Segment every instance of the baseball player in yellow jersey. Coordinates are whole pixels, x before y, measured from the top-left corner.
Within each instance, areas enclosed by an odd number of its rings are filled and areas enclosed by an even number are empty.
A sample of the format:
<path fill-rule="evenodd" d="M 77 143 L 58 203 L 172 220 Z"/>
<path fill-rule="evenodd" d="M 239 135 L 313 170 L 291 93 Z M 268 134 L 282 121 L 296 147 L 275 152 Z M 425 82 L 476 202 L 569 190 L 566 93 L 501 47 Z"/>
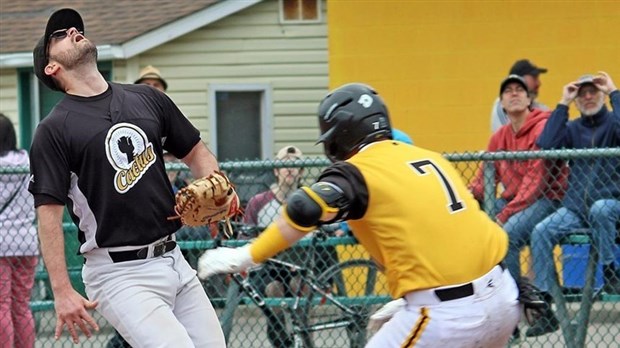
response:
<path fill-rule="evenodd" d="M 316 183 L 309 187 L 302 187 L 289 197 L 279 217 L 252 243 L 240 248 L 220 248 L 206 252 L 199 261 L 199 277 L 204 278 L 216 273 L 237 272 L 259 263 L 285 249 L 321 224 L 347 220 L 355 236 L 373 258 L 384 268 L 391 296 L 406 303 L 370 340 L 367 347 L 502 347 L 507 343 L 520 318 L 517 285 L 501 263 L 507 251 L 508 241 L 507 234 L 482 211 L 452 165 L 439 154 L 393 140 L 387 108 L 373 89 L 363 84 L 347 84 L 329 93 L 319 105 L 320 142 L 324 144 L 324 152 L 334 163 L 323 172 Z"/>

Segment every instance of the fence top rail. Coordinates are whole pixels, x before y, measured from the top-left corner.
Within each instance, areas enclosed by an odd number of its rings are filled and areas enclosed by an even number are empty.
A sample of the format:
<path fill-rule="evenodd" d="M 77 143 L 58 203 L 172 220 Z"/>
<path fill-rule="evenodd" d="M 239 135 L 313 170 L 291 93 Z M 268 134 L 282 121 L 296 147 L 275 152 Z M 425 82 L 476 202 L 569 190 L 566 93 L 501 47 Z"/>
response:
<path fill-rule="evenodd" d="M 620 148 L 591 148 L 589 149 L 565 149 L 551 150 L 529 151 L 512 151 L 490 152 L 483 151 L 470 153 L 466 152 L 462 153 L 443 154 L 445 158 L 453 162 L 466 161 L 483 161 L 506 160 L 516 160 L 537 159 L 541 158 L 546 159 L 560 159 L 565 160 L 589 158 L 601 158 L 620 157 Z"/>
<path fill-rule="evenodd" d="M 443 156 L 451 162 L 480 161 L 509 160 L 523 160 L 540 158 L 549 159 L 560 159 L 567 160 L 600 157 L 608 158 L 613 157 L 620 157 L 620 148 L 592 148 L 590 149 L 565 149 L 533 151 L 513 151 L 491 152 L 482 151 L 474 152 L 450 153 L 444 153 Z M 220 162 L 220 168 L 227 171 L 236 170 L 262 170 L 287 167 L 304 168 L 318 168 L 330 166 L 331 162 L 326 157 L 309 157 L 304 159 L 290 161 L 256 160 L 232 161 Z M 0 168 L 0 174 L 20 174 L 29 173 L 29 166 L 17 166 L 15 167 L 4 167 Z M 190 169 L 183 163 L 166 163 L 166 170 L 187 171 Z"/>
<path fill-rule="evenodd" d="M 210 249 L 215 247 L 216 242 L 213 240 L 183 240 L 181 241 L 177 241 L 181 249 L 187 250 L 196 249 Z M 334 246 L 357 245 L 358 243 L 354 237 L 350 236 L 344 236 L 342 237 L 331 237 L 320 241 L 316 241 L 316 245 L 321 246 Z M 250 242 L 250 240 L 225 240 L 220 242 L 222 246 L 229 247 L 240 247 Z M 311 237 L 302 239 L 296 243 L 293 247 L 307 247 L 311 245 L 313 241 L 312 241 Z"/>

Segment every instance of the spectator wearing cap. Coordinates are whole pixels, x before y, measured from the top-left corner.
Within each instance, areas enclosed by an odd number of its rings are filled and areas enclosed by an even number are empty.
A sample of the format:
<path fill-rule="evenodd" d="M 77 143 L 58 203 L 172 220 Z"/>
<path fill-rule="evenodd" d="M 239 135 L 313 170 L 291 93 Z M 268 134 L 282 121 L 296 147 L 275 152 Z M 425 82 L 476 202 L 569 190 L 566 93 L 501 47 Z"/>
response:
<path fill-rule="evenodd" d="M 505 187 L 495 205 L 495 221 L 502 226 L 509 236 L 509 247 L 505 262 L 508 269 L 517 281 L 521 276 L 520 265 L 520 250 L 529 243 L 531 232 L 536 224 L 559 207 L 566 183 L 567 169 L 561 162 L 541 159 L 530 159 L 521 161 L 507 160 L 494 161 L 496 185 L 500 183 Z M 509 123 L 499 128 L 491 137 L 487 148 L 488 152 L 509 151 L 534 151 L 539 149 L 535 142 L 543 130 L 551 112 L 532 107 L 532 98 L 528 91 L 528 86 L 524 78 L 518 75 L 511 74 L 500 83 L 499 97 L 502 108 L 506 113 Z M 484 200 L 483 168 L 480 168 L 470 188 L 476 199 L 480 201 Z M 546 319 L 557 322 L 552 311 L 548 311 Z M 516 330 L 514 336 L 519 335 Z"/>
<path fill-rule="evenodd" d="M 539 76 L 542 73 L 549 71 L 545 68 L 538 67 L 526 59 L 522 59 L 515 62 L 509 71 L 509 75 L 517 75 L 522 77 L 527 85 L 529 94 L 532 102 L 532 108 L 543 110 L 548 110 L 548 107 L 536 101 L 541 83 Z M 494 103 L 491 114 L 491 128 L 493 134 L 502 126 L 511 123 L 503 108 L 499 98 L 497 98 Z"/>
<path fill-rule="evenodd" d="M 164 92 L 167 90 L 168 86 L 167 82 L 161 75 L 160 71 L 156 68 L 151 65 L 148 65 L 140 71 L 140 75 L 138 79 L 133 83 L 138 84 L 146 84 L 156 88 Z"/>
<path fill-rule="evenodd" d="M 299 186 L 304 172 L 303 168 L 287 167 L 273 169 L 277 181 L 266 191 L 257 194 L 250 199 L 245 209 L 243 220 L 245 224 L 261 227 L 266 227 L 278 216 L 283 203 Z M 267 265 L 265 268 L 253 274 L 251 279 L 266 296 L 277 297 L 291 296 L 297 291 L 294 287 L 299 285 L 299 281 L 288 271 Z M 291 345 L 291 338 L 287 336 L 287 331 L 284 326 L 285 320 L 281 309 L 275 309 L 275 317 L 269 320 L 267 324 L 267 336 L 274 347 L 287 347 Z M 297 147 L 290 144 L 280 149 L 274 158 L 279 161 L 292 161 L 302 159 L 302 151 Z M 297 264 L 301 263 L 304 259 L 300 254 L 299 248 L 294 248 L 279 254 L 278 259 Z"/>
<path fill-rule="evenodd" d="M 292 193 L 298 189 L 304 172 L 303 168 L 287 166 L 273 169 L 277 181 L 268 190 L 257 194 L 250 199 L 246 207 L 243 222 L 248 225 L 266 227 L 279 216 L 282 205 Z M 301 284 L 299 277 L 292 274 L 290 270 L 270 265 L 265 267 L 251 275 L 251 280 L 264 295 L 270 297 L 278 297 L 293 296 Z M 291 347 L 292 339 L 287 335 L 287 331 L 284 327 L 285 318 L 281 309 L 277 308 L 274 311 L 275 317 L 269 320 L 267 324 L 267 336 L 274 347 Z M 334 247 L 325 247 L 317 246 L 315 252 L 315 274 L 320 274 L 330 266 L 337 263 L 337 253 Z M 306 248 L 296 247 L 278 254 L 277 259 L 291 263 L 303 265 L 307 259 Z M 298 147 L 291 145 L 283 146 L 276 154 L 275 161 L 294 161 L 303 159 L 302 151 Z M 327 226 L 326 232 L 336 235 L 342 235 L 338 222 Z"/>
<path fill-rule="evenodd" d="M 269 190 L 259 193 L 254 196 L 249 200 L 245 210 L 244 219 L 244 223 L 262 227 L 268 226 L 272 219 L 277 216 L 282 203 L 285 202 L 289 194 L 293 193 L 299 186 L 304 171 L 303 168 L 285 167 L 272 169 L 276 178 L 276 183 L 272 184 Z M 292 161 L 302 159 L 302 152 L 298 147 L 291 145 L 287 145 L 279 150 L 274 158 L 279 161 Z"/>
<path fill-rule="evenodd" d="M 555 277 L 553 254 L 553 248 L 565 234 L 579 228 L 591 228 L 595 245 L 599 251 L 604 271 L 604 291 L 620 295 L 620 283 L 614 263 L 613 250 L 616 233 L 615 225 L 620 218 L 620 161 L 616 158 L 584 158 L 570 160 L 570 175 L 568 181 L 568 188 L 560 208 L 537 224 L 533 232 L 531 241 L 534 271 L 536 275 L 535 284 L 543 291 L 548 292 Z M 565 86 L 559 103 L 553 112 L 536 143 L 543 149 L 557 149 L 615 148 L 620 147 L 620 93 L 609 75 L 603 71 L 596 75 L 585 75 Z M 569 121 L 569 105 L 574 101 L 581 114 L 579 118 Z M 532 337 L 549 332 L 548 327 L 530 327 Z M 605 95 L 609 96 L 613 111 L 608 110 L 605 105 Z"/>

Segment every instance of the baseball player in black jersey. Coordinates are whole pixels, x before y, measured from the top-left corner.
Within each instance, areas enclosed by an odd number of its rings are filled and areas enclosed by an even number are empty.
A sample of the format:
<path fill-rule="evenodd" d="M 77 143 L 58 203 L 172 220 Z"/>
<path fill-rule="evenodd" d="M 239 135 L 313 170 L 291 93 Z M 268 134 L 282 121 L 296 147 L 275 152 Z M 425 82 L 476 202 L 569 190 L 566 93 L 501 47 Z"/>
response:
<path fill-rule="evenodd" d="M 81 330 L 88 338 L 98 326 L 89 313 L 88 309 L 96 309 L 114 326 L 133 347 L 225 347 L 224 338 L 214 310 L 193 270 L 185 260 L 175 242 L 174 232 L 181 226 L 178 220 L 168 220 L 174 213 L 174 197 L 165 170 L 162 153 L 164 149 L 182 159 L 190 168 L 194 177 L 203 177 L 218 169 L 217 160 L 200 140 L 199 132 L 164 93 L 146 85 L 126 85 L 106 82 L 97 69 L 97 47 L 84 36 L 84 26 L 81 16 L 73 9 L 61 9 L 50 16 L 43 36 L 34 49 L 34 69 L 38 78 L 48 87 L 65 93 L 64 97 L 38 126 L 31 148 L 31 181 L 29 189 L 34 196 L 38 217 L 41 248 L 53 290 L 57 317 L 55 337 L 59 337 L 66 326 L 75 343 Z M 82 273 L 88 300 L 72 288 L 67 272 L 62 225 L 63 211 L 65 204 L 78 228 L 79 252 L 86 258 Z"/>

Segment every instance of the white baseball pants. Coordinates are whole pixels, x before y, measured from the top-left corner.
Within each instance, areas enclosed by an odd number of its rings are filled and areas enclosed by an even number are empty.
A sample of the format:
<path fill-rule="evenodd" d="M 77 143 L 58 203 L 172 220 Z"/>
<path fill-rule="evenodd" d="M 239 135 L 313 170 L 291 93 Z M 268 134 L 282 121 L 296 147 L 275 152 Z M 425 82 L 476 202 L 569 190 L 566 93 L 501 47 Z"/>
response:
<path fill-rule="evenodd" d="M 520 319 L 520 306 L 518 302 L 518 290 L 516 284 L 508 271 L 496 266 L 488 273 L 472 282 L 474 295 L 442 302 L 435 294 L 435 289 L 410 292 L 405 297 L 407 305 L 393 316 L 371 339 L 366 348 L 416 347 L 445 347 L 484 348 L 505 347 Z"/>
<path fill-rule="evenodd" d="M 158 257 L 114 263 L 110 259 L 105 249 L 96 249 L 86 255 L 87 260 L 82 272 L 88 299 L 100 301 L 97 309 L 119 332 L 134 348 L 175 347 L 208 347 L 225 348 L 225 343 L 223 333 L 215 312 L 194 271 L 187 262 L 177 245 L 175 249 Z"/>

